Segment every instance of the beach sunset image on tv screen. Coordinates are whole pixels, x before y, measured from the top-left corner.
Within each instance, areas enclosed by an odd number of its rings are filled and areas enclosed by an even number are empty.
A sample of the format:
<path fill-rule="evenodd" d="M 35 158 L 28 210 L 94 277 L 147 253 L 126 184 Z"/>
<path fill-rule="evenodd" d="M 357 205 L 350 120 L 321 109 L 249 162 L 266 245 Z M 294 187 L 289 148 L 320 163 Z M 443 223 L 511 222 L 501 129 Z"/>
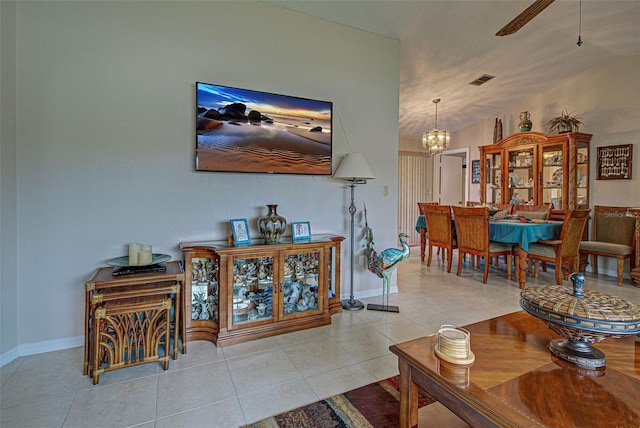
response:
<path fill-rule="evenodd" d="M 331 175 L 332 143 L 332 102 L 315 100 L 196 82 L 197 117 L 196 122 L 197 145 L 196 150 L 196 171 L 206 171 Z"/>

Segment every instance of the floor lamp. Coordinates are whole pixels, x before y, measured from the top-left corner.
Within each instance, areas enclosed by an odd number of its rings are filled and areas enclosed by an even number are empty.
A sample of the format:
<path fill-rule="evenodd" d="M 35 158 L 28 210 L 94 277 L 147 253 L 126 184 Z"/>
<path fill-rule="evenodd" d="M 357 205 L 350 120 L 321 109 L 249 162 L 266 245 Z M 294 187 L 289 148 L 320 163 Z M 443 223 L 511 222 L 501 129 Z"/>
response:
<path fill-rule="evenodd" d="M 354 216 L 356 211 L 356 207 L 354 201 L 354 191 L 357 184 L 365 184 L 366 180 L 375 178 L 370 168 L 362 154 L 358 153 L 350 153 L 345 155 L 340 164 L 333 177 L 337 179 L 348 181 L 351 189 L 351 203 L 349 207 L 349 212 L 351 216 L 351 232 L 350 241 L 351 245 L 350 288 L 350 298 L 341 300 L 342 308 L 346 310 L 355 311 L 364 309 L 364 304 L 354 299 L 354 260 L 355 256 L 354 251 Z"/>

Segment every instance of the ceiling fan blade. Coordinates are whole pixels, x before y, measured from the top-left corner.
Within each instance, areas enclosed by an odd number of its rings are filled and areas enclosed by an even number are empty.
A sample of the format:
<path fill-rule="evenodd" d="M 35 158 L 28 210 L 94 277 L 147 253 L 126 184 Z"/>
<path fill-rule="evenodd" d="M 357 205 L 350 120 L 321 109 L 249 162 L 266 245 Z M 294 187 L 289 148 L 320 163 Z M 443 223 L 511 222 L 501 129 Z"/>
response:
<path fill-rule="evenodd" d="M 496 33 L 495 36 L 503 36 L 512 34 L 516 32 L 556 0 L 536 0 L 536 1 Z"/>

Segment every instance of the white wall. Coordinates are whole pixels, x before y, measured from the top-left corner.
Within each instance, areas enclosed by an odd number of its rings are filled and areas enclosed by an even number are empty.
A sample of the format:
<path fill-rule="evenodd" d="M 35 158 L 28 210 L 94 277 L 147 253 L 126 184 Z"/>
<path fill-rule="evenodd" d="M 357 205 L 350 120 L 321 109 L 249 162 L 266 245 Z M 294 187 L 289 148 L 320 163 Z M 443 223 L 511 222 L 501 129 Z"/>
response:
<path fill-rule="evenodd" d="M 15 45 L 16 41 L 15 24 L 16 3 L 8 1 L 0 1 L 0 56 L 2 60 L 0 64 L 0 355 L 4 354 L 6 350 L 14 349 L 18 342 L 16 325 L 17 317 L 17 268 L 16 255 L 17 231 L 16 142 L 16 125 L 15 104 L 16 100 Z M 15 353 L 7 358 L 14 359 Z"/>
<path fill-rule="evenodd" d="M 363 151 L 377 178 L 355 190 L 359 211 L 365 199 L 378 246 L 396 246 L 399 42 L 258 2 L 19 2 L 17 6 L 17 225 L 18 319 L 17 338 L 21 354 L 81 344 L 84 283 L 108 258 L 124 255 L 129 242 L 150 243 L 156 251 L 182 258 L 177 245 L 182 241 L 224 239 L 230 232 L 228 220 L 239 216 L 249 219 L 252 234 L 258 236 L 255 220 L 266 212 L 266 203 L 278 203 L 278 212 L 290 221 L 309 220 L 314 233 L 330 232 L 349 236 L 348 187 L 328 177 L 194 172 L 195 80 L 303 97 L 333 101 L 345 129 L 334 121 L 334 169 L 348 149 L 344 132 L 353 151 Z M 358 265 L 355 282 L 356 295 L 380 295 L 381 281 Z M 343 250 L 343 295 L 348 295 L 348 243 Z M 382 186 L 388 186 L 390 195 L 383 197 Z M 358 211 L 358 229 L 364 224 Z"/>

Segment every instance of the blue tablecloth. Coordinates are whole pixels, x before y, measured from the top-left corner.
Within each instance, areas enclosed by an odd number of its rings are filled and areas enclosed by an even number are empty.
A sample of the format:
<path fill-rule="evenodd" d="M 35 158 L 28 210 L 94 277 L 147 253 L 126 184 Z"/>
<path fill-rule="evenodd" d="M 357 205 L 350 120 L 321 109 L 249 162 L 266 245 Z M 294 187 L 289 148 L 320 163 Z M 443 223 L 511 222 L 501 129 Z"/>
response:
<path fill-rule="evenodd" d="M 560 235 L 562 227 L 562 222 L 536 223 L 523 223 L 516 220 L 493 220 L 490 222 L 489 235 L 490 241 L 519 244 L 523 250 L 528 252 L 530 243 L 540 240 L 548 240 L 557 239 Z"/>
<path fill-rule="evenodd" d="M 427 228 L 426 223 L 426 219 L 424 215 L 419 215 L 416 224 L 415 229 L 417 233 L 420 233 L 420 229 L 424 228 L 425 229 Z"/>

